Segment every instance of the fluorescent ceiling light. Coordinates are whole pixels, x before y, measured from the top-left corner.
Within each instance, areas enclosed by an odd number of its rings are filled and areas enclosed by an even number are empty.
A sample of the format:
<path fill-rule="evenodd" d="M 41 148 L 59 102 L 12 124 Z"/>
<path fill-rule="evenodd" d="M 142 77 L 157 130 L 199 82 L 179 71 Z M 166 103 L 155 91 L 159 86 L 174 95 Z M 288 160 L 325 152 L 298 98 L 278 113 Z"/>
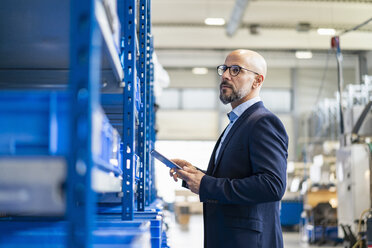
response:
<path fill-rule="evenodd" d="M 208 25 L 215 25 L 220 26 L 225 24 L 225 20 L 222 18 L 206 18 L 205 20 L 205 24 Z"/>
<path fill-rule="evenodd" d="M 297 57 L 295 58 L 302 59 L 311 59 L 312 57 L 312 52 L 310 51 L 296 51 L 295 56 Z"/>
<path fill-rule="evenodd" d="M 204 67 L 196 67 L 192 69 L 192 73 L 198 75 L 204 75 L 208 73 L 208 69 Z"/>
<path fill-rule="evenodd" d="M 318 30 L 317 28 L 317 33 L 320 35 L 335 35 L 336 32 L 335 29 L 329 28 L 319 28 Z"/>

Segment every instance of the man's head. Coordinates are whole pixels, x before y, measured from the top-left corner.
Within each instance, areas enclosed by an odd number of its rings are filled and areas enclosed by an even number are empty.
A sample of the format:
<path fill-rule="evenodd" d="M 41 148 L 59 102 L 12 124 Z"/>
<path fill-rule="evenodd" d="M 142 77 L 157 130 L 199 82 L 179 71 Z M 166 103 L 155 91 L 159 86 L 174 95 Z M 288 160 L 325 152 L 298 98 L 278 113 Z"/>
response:
<path fill-rule="evenodd" d="M 259 95 L 259 91 L 266 76 L 267 67 L 265 59 L 259 53 L 249 50 L 235 50 L 228 55 L 225 60 L 225 67 L 220 69 L 223 74 L 221 75 L 220 94 L 220 100 L 225 104 L 230 103 L 233 108 L 250 99 Z M 239 66 L 235 67 L 231 68 L 231 66 Z M 224 73 L 222 69 L 226 69 Z"/>

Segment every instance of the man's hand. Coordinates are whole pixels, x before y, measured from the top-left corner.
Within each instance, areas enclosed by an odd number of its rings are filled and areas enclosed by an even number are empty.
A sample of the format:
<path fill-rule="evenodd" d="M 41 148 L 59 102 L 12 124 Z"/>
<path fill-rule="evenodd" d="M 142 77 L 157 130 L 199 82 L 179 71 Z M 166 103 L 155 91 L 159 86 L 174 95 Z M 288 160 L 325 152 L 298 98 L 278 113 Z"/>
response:
<path fill-rule="evenodd" d="M 171 161 L 178 165 L 182 168 L 187 167 L 191 168 L 196 169 L 192 164 L 184 160 L 180 159 L 171 159 Z M 178 182 L 178 176 L 177 172 L 180 171 L 180 170 L 176 168 L 172 168 L 171 170 L 170 168 L 170 176 L 173 177 L 174 181 Z"/>
<path fill-rule="evenodd" d="M 204 173 L 200 171 L 190 163 L 184 160 L 178 159 L 172 159 L 171 161 L 182 167 L 182 170 L 175 168 L 171 169 L 170 172 L 170 176 L 177 182 L 179 177 L 180 178 L 185 181 L 188 185 L 189 189 L 194 193 L 198 194 L 199 193 L 200 183 L 202 178 L 205 174 Z"/>
<path fill-rule="evenodd" d="M 199 170 L 195 169 L 197 168 L 183 167 L 183 170 L 179 170 L 177 171 L 178 177 L 186 181 L 189 188 L 193 193 L 198 194 L 199 194 L 199 190 L 201 181 L 203 177 L 205 174 Z"/>

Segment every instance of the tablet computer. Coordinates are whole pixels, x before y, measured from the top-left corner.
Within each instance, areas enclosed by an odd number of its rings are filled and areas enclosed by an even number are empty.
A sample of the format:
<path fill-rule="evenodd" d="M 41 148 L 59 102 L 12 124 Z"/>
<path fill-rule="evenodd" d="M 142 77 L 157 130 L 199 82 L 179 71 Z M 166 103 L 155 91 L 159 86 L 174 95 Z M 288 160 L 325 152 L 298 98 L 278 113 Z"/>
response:
<path fill-rule="evenodd" d="M 153 156 L 164 164 L 168 167 L 171 168 L 171 169 L 176 167 L 177 169 L 181 169 L 182 171 L 182 167 L 181 167 L 178 165 L 174 163 L 170 160 L 161 154 L 157 151 L 156 150 L 152 150 L 151 153 L 152 157 Z"/>

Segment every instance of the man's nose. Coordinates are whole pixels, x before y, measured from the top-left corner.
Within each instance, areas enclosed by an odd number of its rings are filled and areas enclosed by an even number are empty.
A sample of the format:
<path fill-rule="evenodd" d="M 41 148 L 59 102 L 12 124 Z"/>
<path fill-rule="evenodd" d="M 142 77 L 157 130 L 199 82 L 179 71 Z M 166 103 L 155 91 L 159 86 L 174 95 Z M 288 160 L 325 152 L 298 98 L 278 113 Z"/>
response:
<path fill-rule="evenodd" d="M 222 75 L 222 80 L 230 80 L 231 78 L 231 76 L 229 72 L 229 69 L 226 69 Z"/>

